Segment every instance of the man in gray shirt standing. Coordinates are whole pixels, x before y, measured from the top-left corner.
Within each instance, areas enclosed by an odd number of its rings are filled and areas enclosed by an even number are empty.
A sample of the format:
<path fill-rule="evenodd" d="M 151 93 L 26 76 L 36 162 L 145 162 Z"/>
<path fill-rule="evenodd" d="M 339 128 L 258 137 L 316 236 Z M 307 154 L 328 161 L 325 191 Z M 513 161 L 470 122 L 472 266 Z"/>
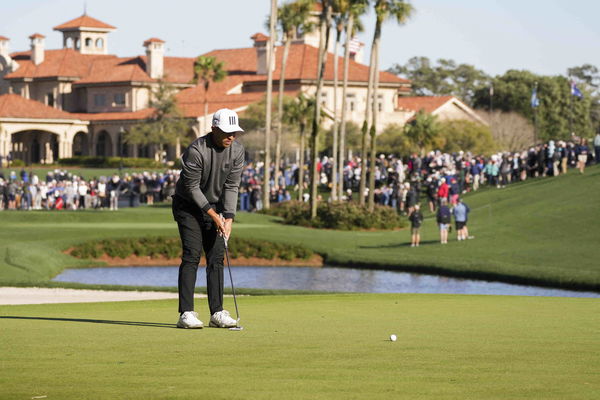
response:
<path fill-rule="evenodd" d="M 244 161 L 244 147 L 235 140 L 237 135 L 244 131 L 239 127 L 237 112 L 227 109 L 220 109 L 213 115 L 211 133 L 195 140 L 185 151 L 182 156 L 182 171 L 177 184 L 172 206 L 174 218 L 178 225 L 183 250 L 178 280 L 180 317 L 176 327 L 183 328 L 202 328 L 203 324 L 194 310 L 194 294 L 197 271 L 203 249 L 205 253 L 207 262 L 206 274 L 208 302 L 211 315 L 210 326 L 224 328 L 236 326 L 236 322 L 223 307 L 223 292 L 224 280 L 223 276 L 225 248 L 224 237 L 229 238 L 236 211 L 238 193 Z"/>

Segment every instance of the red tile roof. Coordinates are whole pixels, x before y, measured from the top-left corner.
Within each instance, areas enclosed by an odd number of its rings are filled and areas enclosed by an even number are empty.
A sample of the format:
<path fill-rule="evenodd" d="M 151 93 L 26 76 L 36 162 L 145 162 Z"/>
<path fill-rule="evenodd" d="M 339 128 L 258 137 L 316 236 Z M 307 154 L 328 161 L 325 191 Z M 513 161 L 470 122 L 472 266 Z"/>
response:
<path fill-rule="evenodd" d="M 52 29 L 60 31 L 67 30 L 71 30 L 84 27 L 87 28 L 93 28 L 108 29 L 113 30 L 117 28 L 89 16 L 84 14 L 84 15 L 57 26 Z"/>
<path fill-rule="evenodd" d="M 0 34 L 0 40 L 5 41 L 10 40 L 8 37 L 2 36 Z"/>
<path fill-rule="evenodd" d="M 63 119 L 72 120 L 81 119 L 77 116 L 48 106 L 34 100 L 26 99 L 24 97 L 14 94 L 7 94 L 3 95 L 0 95 L 0 117 L 9 118 L 47 119 Z"/>
<path fill-rule="evenodd" d="M 24 52 L 14 53 L 10 56 L 19 63 L 19 68 L 15 71 L 5 76 L 6 79 L 29 78 L 56 77 L 71 77 L 80 78 L 87 75 L 91 66 L 94 61 L 104 59 L 116 59 L 115 55 L 84 55 L 72 49 L 63 49 L 59 50 L 46 50 L 43 63 L 38 65 L 32 64 L 30 51 Z"/>
<path fill-rule="evenodd" d="M 424 96 L 404 97 L 400 96 L 398 99 L 398 108 L 405 110 L 413 111 L 417 112 L 421 109 L 428 113 L 432 113 L 439 108 L 449 101 L 455 97 L 453 96 Z"/>
<path fill-rule="evenodd" d="M 35 33 L 29 36 L 30 39 L 39 38 L 45 38 L 45 36 L 39 33 Z"/>
<path fill-rule="evenodd" d="M 316 80 L 317 76 L 318 49 L 312 46 L 304 44 L 292 44 L 286 65 L 286 80 Z M 257 65 L 256 49 L 250 46 L 249 48 L 214 50 L 204 55 L 209 56 L 214 56 L 221 61 L 224 61 L 226 70 L 231 74 L 241 74 L 254 75 L 253 80 L 266 80 L 266 75 L 256 75 Z M 349 82 L 368 82 L 368 66 L 350 60 L 349 69 Z M 393 74 L 381 71 L 379 77 L 381 83 L 407 84 L 411 81 L 400 78 Z M 278 45 L 276 53 L 276 68 L 273 75 L 273 79 L 279 79 L 283 54 L 283 47 Z M 333 70 L 334 56 L 329 52 L 324 76 L 326 80 L 333 81 Z M 342 80 L 343 57 L 338 55 L 338 79 Z"/>
<path fill-rule="evenodd" d="M 70 113 L 50 107 L 40 102 L 22 97 L 22 96 L 14 94 L 0 95 L 0 118 L 54 119 L 91 121 L 116 120 L 142 120 L 151 116 L 156 110 L 149 108 L 131 112 L 93 113 Z"/>
<path fill-rule="evenodd" d="M 32 64 L 30 51 L 14 53 L 10 56 L 19 63 L 19 68 L 4 77 L 8 79 L 60 77 L 70 77 L 77 78 L 76 84 L 120 82 L 154 82 L 145 71 L 146 65 L 146 56 L 139 57 L 119 58 L 113 55 L 86 55 L 72 49 L 63 49 L 59 50 L 46 50 L 44 61 L 38 65 Z M 194 58 L 164 57 L 164 64 L 165 80 L 174 83 L 189 83 L 193 77 Z"/>

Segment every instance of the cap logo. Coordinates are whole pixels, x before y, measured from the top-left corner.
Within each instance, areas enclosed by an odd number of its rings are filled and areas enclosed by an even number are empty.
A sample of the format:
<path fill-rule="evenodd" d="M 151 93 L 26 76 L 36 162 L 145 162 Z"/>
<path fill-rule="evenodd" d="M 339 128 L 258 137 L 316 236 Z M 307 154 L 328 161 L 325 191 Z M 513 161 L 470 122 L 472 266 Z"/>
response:
<path fill-rule="evenodd" d="M 235 116 L 231 116 L 230 115 L 229 120 L 230 125 L 237 125 L 237 120 L 236 122 L 237 118 Z"/>

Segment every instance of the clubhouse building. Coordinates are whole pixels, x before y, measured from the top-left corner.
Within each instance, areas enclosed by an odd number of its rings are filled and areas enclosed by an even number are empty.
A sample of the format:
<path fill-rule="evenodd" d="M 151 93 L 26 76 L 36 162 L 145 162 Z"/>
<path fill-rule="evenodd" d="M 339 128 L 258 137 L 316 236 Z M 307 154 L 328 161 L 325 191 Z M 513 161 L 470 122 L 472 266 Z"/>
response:
<path fill-rule="evenodd" d="M 209 131 L 210 116 L 219 108 L 227 107 L 242 113 L 251 104 L 260 101 L 265 95 L 267 84 L 267 36 L 257 33 L 251 37 L 251 46 L 246 48 L 215 50 L 205 54 L 223 61 L 228 75 L 222 82 L 212 83 L 206 96 L 208 103 L 208 122 L 204 115 L 204 87 L 192 83 L 195 57 L 191 58 L 165 56 L 165 41 L 151 37 L 142 44 L 146 55 L 123 57 L 109 54 L 109 36 L 115 27 L 85 14 L 53 28 L 63 35 L 63 49 L 45 49 L 45 35 L 37 33 L 30 35 L 31 47 L 28 51 L 9 52 L 10 39 L 0 35 L 0 159 L 20 159 L 28 163 L 53 163 L 56 159 L 81 155 L 137 157 L 154 157 L 154 147 L 123 143 L 123 135 L 128 129 L 153 115 L 154 110 L 148 106 L 152 91 L 162 79 L 176 88 L 178 105 L 185 118 L 190 120 L 191 129 L 187 134 L 193 139 Z M 438 115 L 440 119 L 465 119 L 485 123 L 470 108 L 455 97 L 409 97 L 410 82 L 382 70 L 379 74 L 378 121 L 380 129 L 391 123 L 403 125 L 420 109 Z M 300 93 L 314 94 L 316 90 L 318 39 L 314 33 L 293 41 L 286 66 L 285 95 L 296 96 Z M 361 63 L 362 47 L 353 52 L 349 68 L 349 82 L 347 94 L 347 114 L 349 121 L 362 124 L 366 102 L 368 66 Z M 326 113 L 332 116 L 334 105 L 334 54 L 327 54 L 324 89 L 320 100 Z M 281 69 L 282 48 L 277 45 L 273 89 L 276 96 Z M 338 56 L 339 81 L 337 97 L 338 108 L 341 104 L 343 56 Z M 180 149 L 170 145 L 166 157 L 171 160 L 179 156 Z"/>

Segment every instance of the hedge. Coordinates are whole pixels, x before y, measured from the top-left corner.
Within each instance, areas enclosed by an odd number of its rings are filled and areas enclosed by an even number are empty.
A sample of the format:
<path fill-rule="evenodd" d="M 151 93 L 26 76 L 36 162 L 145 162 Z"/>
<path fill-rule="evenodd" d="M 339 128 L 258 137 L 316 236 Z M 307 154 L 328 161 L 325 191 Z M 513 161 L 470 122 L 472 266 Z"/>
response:
<path fill-rule="evenodd" d="M 92 168 L 118 168 L 121 166 L 125 168 L 161 168 L 165 166 L 161 163 L 149 158 L 111 157 L 87 156 L 74 156 L 76 157 L 58 159 L 57 163 L 62 166 L 78 166 Z"/>
<path fill-rule="evenodd" d="M 175 237 L 147 237 L 143 238 L 130 238 L 85 242 L 73 248 L 70 253 L 74 257 L 85 259 L 96 259 L 105 254 L 111 257 L 124 259 L 131 255 L 142 256 L 148 256 L 152 258 L 164 257 L 169 258 L 178 258 L 181 254 L 181 248 L 180 239 Z M 290 261 L 296 259 L 307 260 L 314 254 L 311 250 L 299 245 L 282 244 L 251 239 L 245 239 L 233 237 L 229 241 L 230 258 L 245 257 L 254 257 L 266 259 L 278 258 Z"/>
<path fill-rule="evenodd" d="M 406 220 L 399 215 L 393 208 L 385 206 L 376 205 L 373 212 L 369 212 L 366 206 L 362 206 L 357 203 L 351 202 L 344 202 L 320 203 L 317 208 L 317 215 L 314 220 L 310 218 L 310 204 L 297 201 L 288 201 L 272 205 L 271 209 L 260 211 L 266 214 L 278 216 L 282 218 L 286 224 L 318 228 L 345 230 L 378 229 L 390 230 L 400 228 L 406 226 Z"/>

